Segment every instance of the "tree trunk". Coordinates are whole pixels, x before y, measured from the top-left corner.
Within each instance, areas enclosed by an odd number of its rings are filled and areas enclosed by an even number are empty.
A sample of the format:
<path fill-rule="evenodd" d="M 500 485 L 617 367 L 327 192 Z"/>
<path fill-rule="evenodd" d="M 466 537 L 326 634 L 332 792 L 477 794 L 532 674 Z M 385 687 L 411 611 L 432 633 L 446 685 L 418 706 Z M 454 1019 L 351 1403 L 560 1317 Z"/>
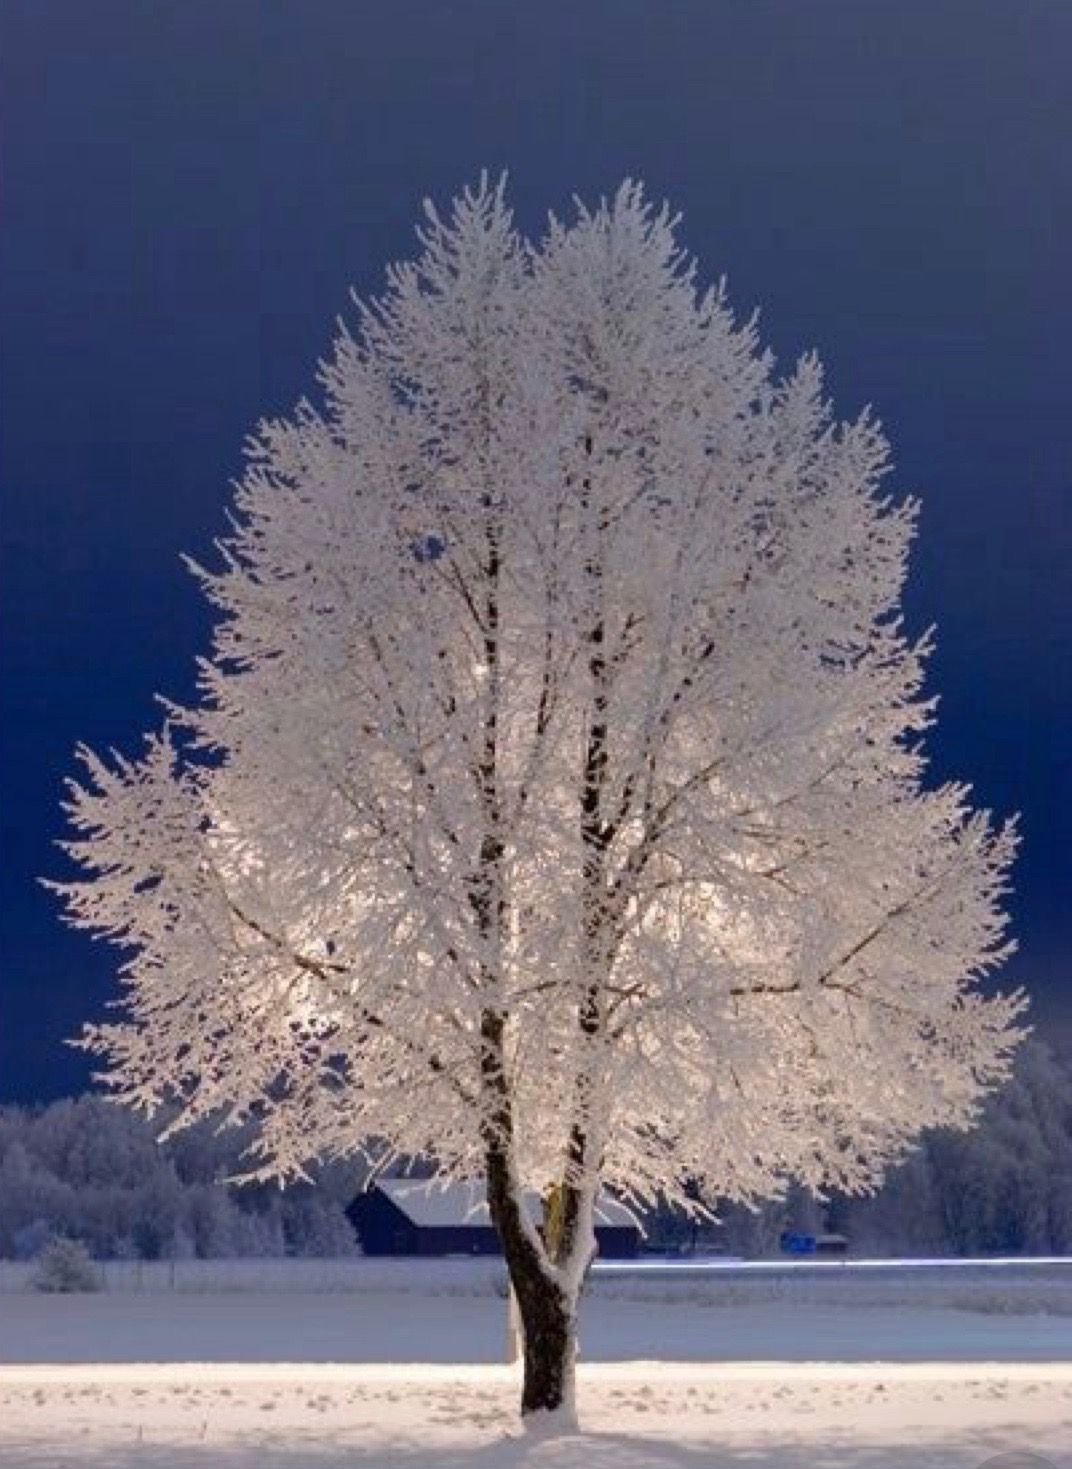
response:
<path fill-rule="evenodd" d="M 569 1298 L 564 1288 L 540 1268 L 532 1269 L 529 1259 L 511 1259 L 508 1252 L 507 1262 L 517 1299 L 522 1329 L 523 1381 L 521 1409 L 524 1418 L 543 1413 L 554 1414 L 564 1427 L 575 1426 L 576 1303 Z"/>
<path fill-rule="evenodd" d="M 523 1365 L 522 1418 L 532 1425 L 538 1415 L 553 1415 L 554 1426 L 568 1429 L 576 1426 L 574 1384 L 576 1349 L 576 1292 L 571 1292 L 557 1275 L 544 1247 L 525 1220 L 520 1195 L 506 1150 L 492 1140 L 486 1155 L 489 1210 L 501 1242 L 521 1321 Z M 490 1042 L 495 1039 L 493 1016 L 486 1023 Z"/>

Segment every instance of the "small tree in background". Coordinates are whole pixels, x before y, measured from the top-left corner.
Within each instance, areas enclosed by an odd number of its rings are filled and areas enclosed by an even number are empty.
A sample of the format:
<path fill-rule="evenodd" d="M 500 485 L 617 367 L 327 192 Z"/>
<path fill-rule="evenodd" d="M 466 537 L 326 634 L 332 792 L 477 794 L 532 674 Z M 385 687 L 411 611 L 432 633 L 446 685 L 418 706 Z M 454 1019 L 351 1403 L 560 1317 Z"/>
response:
<path fill-rule="evenodd" d="M 419 260 L 391 268 L 386 296 L 365 308 L 320 375 L 326 403 L 260 427 L 217 572 L 195 569 L 220 618 L 197 709 L 175 710 L 138 762 L 83 754 L 89 777 L 69 801 L 85 880 L 63 888 L 70 919 L 124 945 L 127 1022 L 90 1033 L 121 1096 L 145 1108 L 181 1101 L 184 1122 L 218 1112 L 259 1119 L 263 1171 L 294 1175 L 311 1156 L 351 1154 L 376 1137 L 388 1155 L 427 1156 L 443 1175 L 483 1178 L 518 1300 L 524 1335 L 523 1411 L 571 1410 L 577 1296 L 594 1251 L 593 1204 L 602 1185 L 641 1200 L 765 1199 L 795 1180 L 812 1188 L 866 1189 L 926 1126 L 970 1122 L 985 1091 L 1006 1075 L 1020 999 L 981 997 L 975 983 L 1008 954 L 1000 902 L 1014 837 L 969 809 L 965 787 L 924 788 L 920 740 L 933 708 L 919 693 L 927 644 L 906 639 L 897 612 L 916 506 L 883 498 L 888 445 L 873 419 L 834 423 L 811 355 L 779 381 L 751 323 L 735 323 L 721 290 L 701 290 L 668 217 L 627 183 L 610 204 L 552 224 L 538 249 L 518 239 L 500 186 L 463 194 L 446 220 L 429 208 Z M 553 1203 L 542 1233 L 522 1204 L 527 1188 Z"/>
<path fill-rule="evenodd" d="M 61 1237 L 51 1240 L 42 1251 L 31 1279 L 34 1290 L 45 1293 L 90 1293 L 100 1290 L 100 1280 L 87 1250 L 81 1242 Z"/>

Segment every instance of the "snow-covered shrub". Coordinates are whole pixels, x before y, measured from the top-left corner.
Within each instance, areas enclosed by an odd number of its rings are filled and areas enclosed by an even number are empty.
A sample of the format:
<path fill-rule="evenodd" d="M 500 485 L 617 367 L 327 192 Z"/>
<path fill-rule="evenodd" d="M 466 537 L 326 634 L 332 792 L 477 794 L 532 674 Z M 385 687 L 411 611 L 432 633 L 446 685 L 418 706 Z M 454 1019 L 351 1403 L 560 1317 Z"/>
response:
<path fill-rule="evenodd" d="M 38 1291 L 52 1293 L 75 1293 L 94 1292 L 100 1289 L 100 1279 L 85 1246 L 81 1242 L 61 1237 L 52 1240 L 40 1255 L 38 1266 L 32 1277 L 33 1288 Z"/>

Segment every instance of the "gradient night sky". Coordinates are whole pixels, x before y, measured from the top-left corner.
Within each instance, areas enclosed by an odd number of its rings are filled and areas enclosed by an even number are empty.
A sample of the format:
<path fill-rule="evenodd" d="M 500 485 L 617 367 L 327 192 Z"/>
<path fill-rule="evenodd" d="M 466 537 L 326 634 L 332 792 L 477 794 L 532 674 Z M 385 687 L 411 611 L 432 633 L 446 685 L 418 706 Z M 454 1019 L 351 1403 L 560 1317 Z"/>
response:
<path fill-rule="evenodd" d="M 970 777 L 982 804 L 1025 814 L 1014 914 L 1023 949 L 1007 976 L 1032 988 L 1044 1026 L 1072 1014 L 1068 885 L 1070 660 L 1069 549 L 1072 166 L 1072 6 L 1064 0 L 531 0 L 38 0 L 4 6 L 0 26 L 0 409 L 2 489 L 0 1099 L 47 1097 L 83 1087 L 89 1066 L 61 1043 L 114 994 L 115 951 L 62 928 L 37 875 L 59 872 L 60 788 L 77 740 L 129 749 L 157 719 L 154 693 L 188 697 L 207 617 L 178 553 L 210 554 L 246 433 L 260 414 L 286 411 L 311 382 L 348 292 L 378 289 L 386 261 L 408 253 L 421 197 L 444 198 L 484 168 L 510 168 L 519 220 L 529 230 L 576 190 L 592 198 L 631 173 L 685 212 L 685 238 L 711 276 L 726 272 L 737 308 L 762 307 L 765 335 L 783 360 L 816 345 L 843 413 L 873 401 L 894 438 L 898 489 L 920 493 L 925 506 L 908 603 L 913 627 L 939 623 L 931 685 L 944 696 L 933 748 L 935 774 Z"/>

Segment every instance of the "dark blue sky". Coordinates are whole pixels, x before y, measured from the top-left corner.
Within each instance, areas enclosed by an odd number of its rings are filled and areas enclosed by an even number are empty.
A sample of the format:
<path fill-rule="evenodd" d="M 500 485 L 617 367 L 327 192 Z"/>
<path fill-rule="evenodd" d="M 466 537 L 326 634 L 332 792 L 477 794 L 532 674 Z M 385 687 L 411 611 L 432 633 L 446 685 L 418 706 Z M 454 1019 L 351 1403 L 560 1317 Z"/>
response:
<path fill-rule="evenodd" d="M 63 929 L 36 875 L 58 872 L 59 790 L 77 740 L 129 748 L 157 719 L 153 694 L 187 695 L 207 619 L 178 553 L 209 554 L 248 428 L 306 393 L 349 289 L 376 290 L 386 261 L 407 253 L 421 197 L 445 197 L 484 168 L 509 168 L 522 225 L 535 230 L 545 209 L 638 175 L 685 212 L 685 238 L 742 309 L 761 305 L 766 336 L 783 360 L 816 345 L 844 413 L 873 401 L 894 438 L 898 489 L 920 493 L 925 504 L 908 605 L 914 626 L 939 625 L 931 683 L 943 695 L 934 770 L 971 778 L 984 805 L 1025 814 L 1014 912 L 1024 951 L 1007 976 L 1034 989 L 1041 1024 L 1072 1014 L 1069 878 L 1070 552 L 1072 257 L 1072 5 L 1060 0 L 538 0 L 34 0 L 0 10 L 0 482 L 2 486 L 0 1099 L 46 1097 L 82 1087 L 89 1068 L 61 1043 L 114 994 L 115 952 Z"/>

